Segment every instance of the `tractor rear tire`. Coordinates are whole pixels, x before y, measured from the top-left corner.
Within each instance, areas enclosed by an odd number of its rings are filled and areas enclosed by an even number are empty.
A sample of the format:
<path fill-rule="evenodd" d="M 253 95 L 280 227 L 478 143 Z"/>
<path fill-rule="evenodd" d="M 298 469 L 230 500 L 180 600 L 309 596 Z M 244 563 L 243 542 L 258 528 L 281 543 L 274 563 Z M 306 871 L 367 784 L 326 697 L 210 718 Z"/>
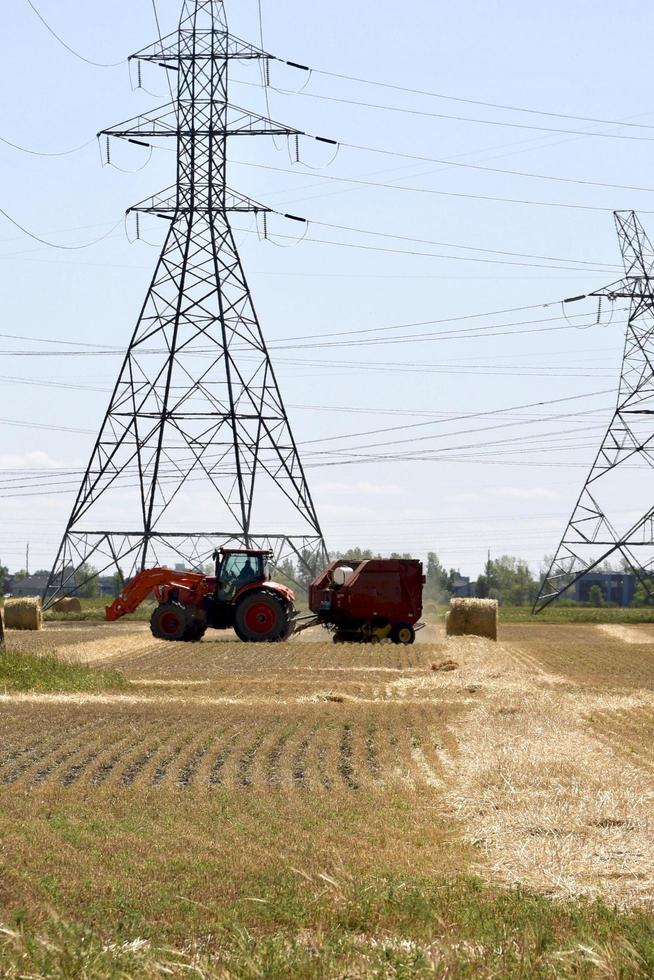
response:
<path fill-rule="evenodd" d="M 185 607 L 177 603 L 158 605 L 153 612 L 150 621 L 152 635 L 159 639 L 170 641 L 181 641 L 188 628 L 188 615 Z"/>
<path fill-rule="evenodd" d="M 245 596 L 236 608 L 234 628 L 240 640 L 244 642 L 276 642 L 286 637 L 289 626 L 290 611 L 278 597 L 271 592 L 263 591 L 256 591 Z"/>
<path fill-rule="evenodd" d="M 403 623 L 393 625 L 391 632 L 391 638 L 395 644 L 406 645 L 412 645 L 415 641 L 415 629 L 411 625 Z"/>

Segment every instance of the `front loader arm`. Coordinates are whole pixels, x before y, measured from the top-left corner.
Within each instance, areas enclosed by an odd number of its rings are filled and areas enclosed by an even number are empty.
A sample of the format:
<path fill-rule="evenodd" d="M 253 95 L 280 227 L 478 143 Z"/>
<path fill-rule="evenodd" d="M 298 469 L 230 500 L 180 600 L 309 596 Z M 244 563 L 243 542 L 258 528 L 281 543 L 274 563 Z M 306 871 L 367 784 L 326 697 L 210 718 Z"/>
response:
<path fill-rule="evenodd" d="M 165 568 L 153 568 L 141 572 L 126 585 L 120 595 L 105 609 L 105 617 L 107 621 L 112 622 L 117 620 L 123 616 L 136 611 L 140 604 L 154 591 L 159 599 L 159 589 L 163 586 L 171 587 L 190 588 L 197 587 L 198 583 L 202 581 L 203 576 L 193 573 L 181 573 Z"/>

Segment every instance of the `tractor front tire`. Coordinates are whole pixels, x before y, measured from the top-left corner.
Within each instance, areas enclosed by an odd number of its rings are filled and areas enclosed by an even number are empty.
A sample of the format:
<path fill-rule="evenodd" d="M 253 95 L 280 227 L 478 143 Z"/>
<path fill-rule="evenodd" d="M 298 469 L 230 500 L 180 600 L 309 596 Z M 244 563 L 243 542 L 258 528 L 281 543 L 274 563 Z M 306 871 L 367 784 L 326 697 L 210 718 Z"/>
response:
<path fill-rule="evenodd" d="M 158 639 L 170 641 L 181 641 L 188 628 L 188 615 L 186 609 L 178 603 L 170 603 L 157 606 L 152 614 L 150 622 L 152 635 Z"/>
<path fill-rule="evenodd" d="M 199 642 L 205 634 L 207 629 L 207 624 L 204 622 L 195 620 L 187 628 L 182 638 L 186 642 Z"/>
<path fill-rule="evenodd" d="M 247 595 L 241 600 L 236 609 L 234 627 L 239 639 L 244 642 L 276 642 L 284 638 L 289 627 L 289 609 L 273 592 L 257 591 Z"/>

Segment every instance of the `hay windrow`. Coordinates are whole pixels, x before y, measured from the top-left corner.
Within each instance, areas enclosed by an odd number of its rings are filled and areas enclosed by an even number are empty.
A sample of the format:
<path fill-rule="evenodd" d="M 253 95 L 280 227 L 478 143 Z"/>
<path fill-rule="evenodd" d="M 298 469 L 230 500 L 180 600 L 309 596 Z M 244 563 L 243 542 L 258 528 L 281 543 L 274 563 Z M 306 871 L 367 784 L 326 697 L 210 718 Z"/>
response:
<path fill-rule="evenodd" d="M 43 617 L 40 597 L 27 597 L 23 598 L 7 599 L 4 606 L 4 624 L 7 629 L 37 631 L 42 629 L 43 623 Z"/>
<path fill-rule="evenodd" d="M 455 636 L 470 635 L 479 636 L 497 641 L 498 605 L 497 600 L 471 598 L 473 599 L 455 598 L 450 601 L 450 607 L 446 622 L 446 632 L 448 636 Z"/>

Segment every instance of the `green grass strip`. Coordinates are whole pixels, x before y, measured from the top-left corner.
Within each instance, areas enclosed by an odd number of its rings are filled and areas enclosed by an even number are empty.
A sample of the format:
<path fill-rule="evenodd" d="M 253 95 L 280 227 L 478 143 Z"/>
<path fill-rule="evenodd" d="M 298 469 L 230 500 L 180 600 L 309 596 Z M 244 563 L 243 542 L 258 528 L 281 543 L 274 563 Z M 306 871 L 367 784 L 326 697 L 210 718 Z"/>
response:
<path fill-rule="evenodd" d="M 9 650 L 0 655 L 0 690 L 27 692 L 28 691 L 60 693 L 65 692 L 96 692 L 110 690 L 122 690 L 129 687 L 129 681 L 117 670 L 99 670 L 80 664 L 64 663 L 52 654 L 33 655 Z"/>

